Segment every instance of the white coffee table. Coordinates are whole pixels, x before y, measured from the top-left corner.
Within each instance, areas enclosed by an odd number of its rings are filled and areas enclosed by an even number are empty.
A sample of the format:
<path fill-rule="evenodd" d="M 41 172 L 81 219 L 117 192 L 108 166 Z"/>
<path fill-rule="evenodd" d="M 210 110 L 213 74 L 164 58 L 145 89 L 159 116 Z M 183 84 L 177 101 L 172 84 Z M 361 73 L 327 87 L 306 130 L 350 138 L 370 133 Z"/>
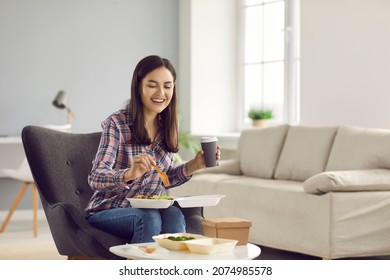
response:
<path fill-rule="evenodd" d="M 261 251 L 260 247 L 253 244 L 249 243 L 245 245 L 237 245 L 232 251 L 227 253 L 209 254 L 203 254 L 193 253 L 187 250 L 181 251 L 170 251 L 159 247 L 154 253 L 150 254 L 146 253 L 135 247 L 142 246 L 148 246 L 146 247 L 156 246 L 156 243 L 152 242 L 148 243 L 143 243 L 119 245 L 110 247 L 110 252 L 117 255 L 128 259 L 149 260 L 218 260 L 247 260 L 254 259 L 260 255 Z"/>

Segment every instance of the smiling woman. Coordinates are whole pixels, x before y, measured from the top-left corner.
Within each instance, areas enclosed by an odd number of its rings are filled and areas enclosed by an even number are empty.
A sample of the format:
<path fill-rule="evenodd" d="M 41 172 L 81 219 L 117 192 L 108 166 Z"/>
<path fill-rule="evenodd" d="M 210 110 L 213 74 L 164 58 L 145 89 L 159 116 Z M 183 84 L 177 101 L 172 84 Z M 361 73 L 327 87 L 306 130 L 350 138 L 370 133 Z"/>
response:
<path fill-rule="evenodd" d="M 177 97 L 175 84 L 176 78 L 176 72 L 170 60 L 153 55 L 144 58 L 136 66 L 132 77 L 131 94 L 130 100 L 125 108 L 110 115 L 102 124 L 103 130 L 98 150 L 88 180 L 94 193 L 87 206 L 86 211 L 88 221 L 94 226 L 115 235 L 131 239 L 132 243 L 153 242 L 152 237 L 161 233 L 184 232 L 186 223 L 183 214 L 179 208 L 173 205 L 173 201 L 158 207 L 154 205 L 165 203 L 164 199 L 153 201 L 149 199 L 133 199 L 139 196 L 153 197 L 166 195 L 166 189 L 176 187 L 188 181 L 194 172 L 205 167 L 203 152 L 198 152 L 192 160 L 175 166 L 173 154 L 178 151 Z M 219 160 L 219 148 L 215 156 Z M 163 171 L 168 177 L 160 176 Z M 142 203 L 141 207 L 135 203 Z"/>

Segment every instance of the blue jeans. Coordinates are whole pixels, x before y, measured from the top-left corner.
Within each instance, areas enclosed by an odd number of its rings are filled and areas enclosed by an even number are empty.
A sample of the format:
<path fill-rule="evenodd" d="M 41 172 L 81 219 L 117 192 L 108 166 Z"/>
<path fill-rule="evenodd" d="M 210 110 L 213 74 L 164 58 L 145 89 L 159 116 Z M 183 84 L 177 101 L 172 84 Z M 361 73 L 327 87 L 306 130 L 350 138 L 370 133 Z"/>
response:
<path fill-rule="evenodd" d="M 131 239 L 131 243 L 153 242 L 152 236 L 158 235 L 162 233 L 178 233 L 185 232 L 185 219 L 180 209 L 174 206 L 171 206 L 166 209 L 144 209 L 127 207 L 129 208 L 115 208 L 98 212 L 88 218 L 89 223 L 93 226 L 114 235 L 128 239 Z"/>

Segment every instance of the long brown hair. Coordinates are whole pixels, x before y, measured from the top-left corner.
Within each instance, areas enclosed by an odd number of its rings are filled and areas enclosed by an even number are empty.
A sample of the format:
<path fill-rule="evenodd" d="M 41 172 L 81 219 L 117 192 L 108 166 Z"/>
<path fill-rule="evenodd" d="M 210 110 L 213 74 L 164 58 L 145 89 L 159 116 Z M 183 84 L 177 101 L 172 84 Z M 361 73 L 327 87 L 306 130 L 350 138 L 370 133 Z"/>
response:
<path fill-rule="evenodd" d="M 143 111 L 143 104 L 141 98 L 141 87 L 142 81 L 146 75 L 157 68 L 164 67 L 170 71 L 173 77 L 174 84 L 176 80 L 176 72 L 171 62 L 167 59 L 156 55 L 152 55 L 144 58 L 137 64 L 133 73 L 131 88 L 131 96 L 129 104 L 129 112 L 130 110 L 134 130 L 132 142 L 137 144 L 148 145 L 152 143 L 145 127 L 145 123 Z M 178 141 L 178 131 L 177 108 L 176 84 L 173 90 L 172 98 L 167 108 L 164 109 L 159 115 L 160 119 L 159 123 L 161 127 L 160 128 L 163 132 L 164 144 L 169 152 L 178 152 L 179 148 Z"/>

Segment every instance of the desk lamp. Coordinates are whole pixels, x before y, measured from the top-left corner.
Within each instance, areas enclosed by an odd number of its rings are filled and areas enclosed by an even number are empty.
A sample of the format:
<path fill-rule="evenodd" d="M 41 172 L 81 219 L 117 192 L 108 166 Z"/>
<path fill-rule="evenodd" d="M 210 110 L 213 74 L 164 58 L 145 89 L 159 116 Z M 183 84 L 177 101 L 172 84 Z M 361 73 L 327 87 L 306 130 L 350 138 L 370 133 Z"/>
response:
<path fill-rule="evenodd" d="M 74 115 L 73 113 L 67 104 L 67 97 L 65 91 L 59 91 L 56 97 L 53 101 L 53 105 L 58 108 L 61 109 L 67 109 L 67 122 L 69 125 L 73 121 Z"/>

